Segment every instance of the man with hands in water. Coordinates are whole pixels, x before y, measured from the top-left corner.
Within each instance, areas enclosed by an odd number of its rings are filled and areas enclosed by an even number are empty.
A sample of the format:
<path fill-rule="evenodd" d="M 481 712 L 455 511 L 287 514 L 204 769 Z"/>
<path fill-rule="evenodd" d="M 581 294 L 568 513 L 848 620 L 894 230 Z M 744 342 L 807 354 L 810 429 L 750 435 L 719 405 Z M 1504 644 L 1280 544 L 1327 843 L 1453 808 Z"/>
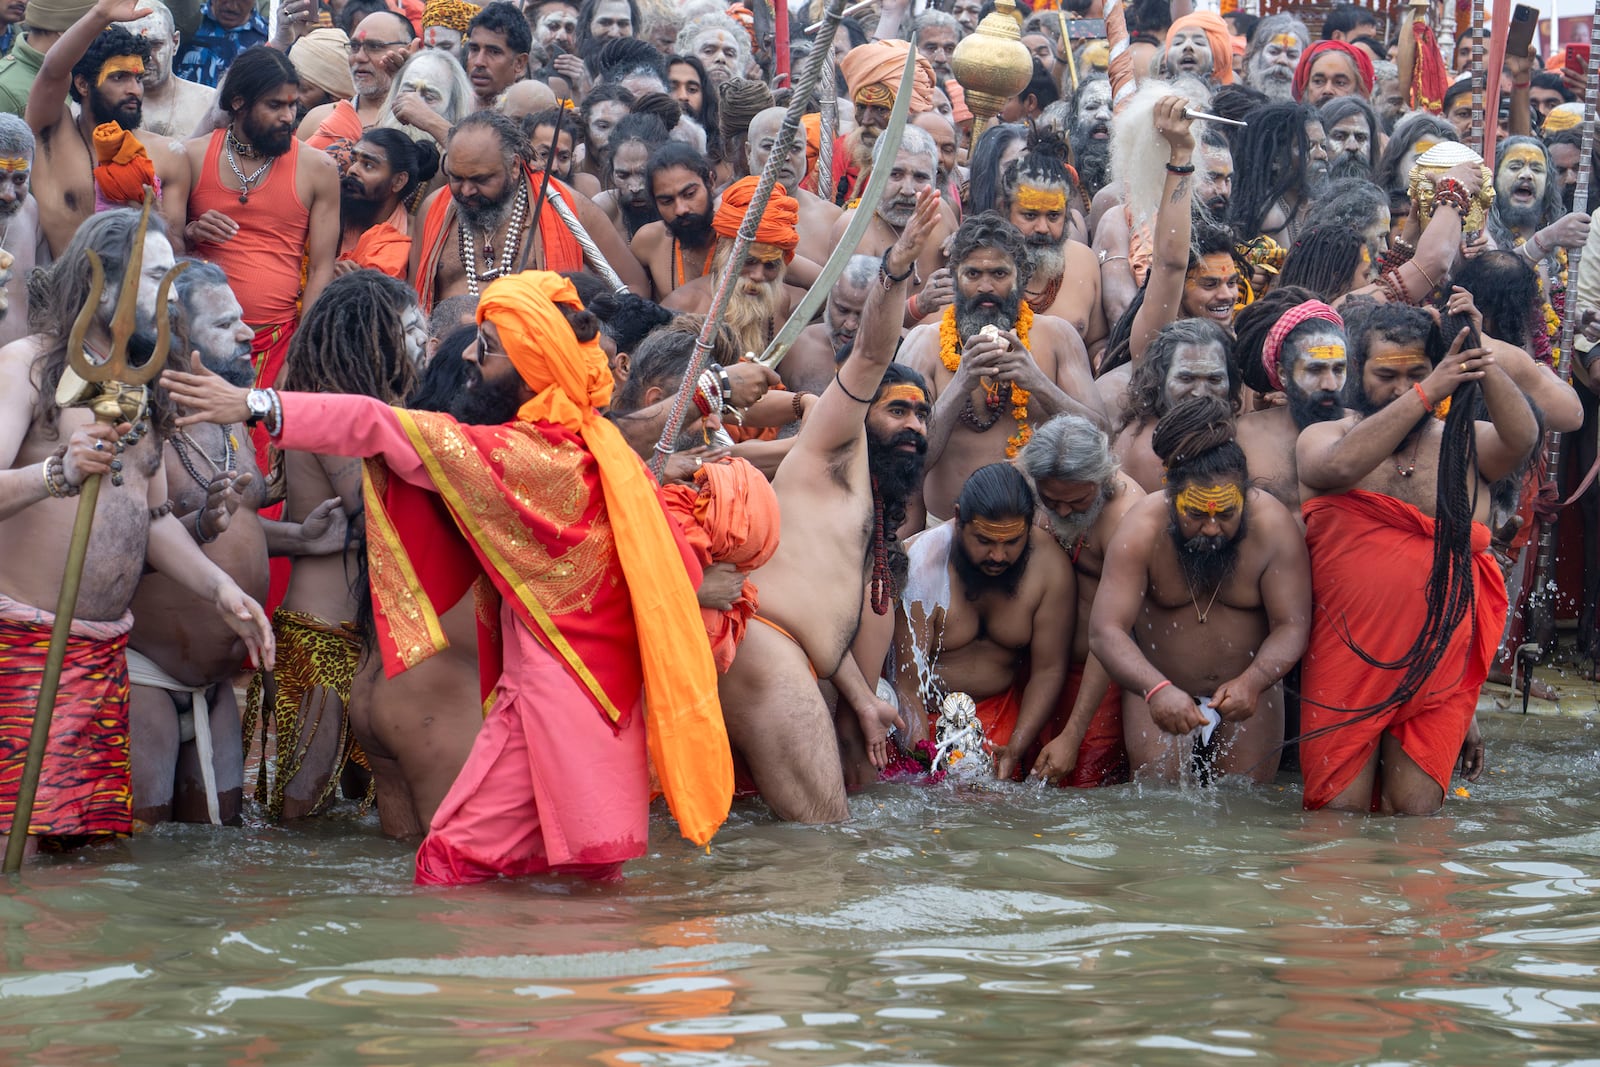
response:
<path fill-rule="evenodd" d="M 1284 728 L 1280 680 L 1305 651 L 1311 612 L 1309 564 L 1304 540 L 1291 513 L 1269 493 L 1252 487 L 1243 454 L 1236 443 L 1229 405 L 1215 398 L 1197 397 L 1182 402 L 1158 421 L 1151 443 L 1166 467 L 1165 491 L 1148 496 L 1131 510 L 1111 541 L 1090 620 L 1090 650 L 1124 692 L 1125 735 L 1133 776 L 1176 781 L 1191 752 L 1187 738 L 1209 721 L 1195 701 L 1206 697 L 1222 720 L 1211 741 L 1220 746 L 1212 765 L 1223 773 L 1244 774 L 1261 783 L 1273 779 Z"/>

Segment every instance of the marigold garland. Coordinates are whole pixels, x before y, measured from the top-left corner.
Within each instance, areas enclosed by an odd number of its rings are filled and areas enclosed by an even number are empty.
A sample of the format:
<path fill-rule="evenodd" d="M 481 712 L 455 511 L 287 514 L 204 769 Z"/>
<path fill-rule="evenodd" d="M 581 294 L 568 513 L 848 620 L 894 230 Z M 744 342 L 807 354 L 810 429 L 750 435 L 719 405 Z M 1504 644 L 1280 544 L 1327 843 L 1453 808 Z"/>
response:
<path fill-rule="evenodd" d="M 1018 427 L 1017 432 L 1007 439 L 1006 456 L 1013 460 L 1031 438 L 1032 428 L 1029 422 L 1028 403 L 1032 394 L 1013 383 L 1011 389 L 1012 413 Z M 946 307 L 940 323 L 940 358 L 945 369 L 953 373 L 958 370 L 961 358 L 961 340 L 957 326 L 954 304 Z M 1013 330 L 1024 348 L 1027 347 L 1035 313 L 1027 301 L 1022 301 Z M 999 384 L 985 379 L 983 386 L 987 403 L 992 407 L 998 400 Z"/>

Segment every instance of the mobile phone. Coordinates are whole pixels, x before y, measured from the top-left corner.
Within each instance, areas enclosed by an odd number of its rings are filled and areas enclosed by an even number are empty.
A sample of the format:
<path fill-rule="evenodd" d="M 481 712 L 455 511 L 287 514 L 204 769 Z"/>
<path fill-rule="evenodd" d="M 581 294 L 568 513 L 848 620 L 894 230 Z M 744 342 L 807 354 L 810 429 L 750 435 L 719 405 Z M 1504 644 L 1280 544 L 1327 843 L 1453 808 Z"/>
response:
<path fill-rule="evenodd" d="M 1067 21 L 1068 33 L 1068 40 L 1097 40 L 1106 38 L 1106 26 L 1105 19 L 1071 19 Z"/>
<path fill-rule="evenodd" d="M 1537 8 L 1523 4 L 1517 4 L 1514 9 L 1507 36 L 1506 55 L 1527 56 L 1537 25 L 1539 13 Z"/>
<path fill-rule="evenodd" d="M 1586 77 L 1590 60 L 1591 44 L 1587 43 L 1570 43 L 1566 46 L 1566 56 L 1565 65 L 1577 73 Z"/>

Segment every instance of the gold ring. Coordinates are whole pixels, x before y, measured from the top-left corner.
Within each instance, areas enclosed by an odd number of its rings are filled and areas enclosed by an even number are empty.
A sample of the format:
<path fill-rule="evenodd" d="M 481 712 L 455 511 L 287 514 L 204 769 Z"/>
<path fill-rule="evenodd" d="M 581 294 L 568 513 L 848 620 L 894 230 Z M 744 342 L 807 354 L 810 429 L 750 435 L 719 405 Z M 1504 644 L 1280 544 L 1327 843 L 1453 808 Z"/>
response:
<path fill-rule="evenodd" d="M 1461 365 L 1461 369 L 1464 373 L 1468 370 L 1468 366 L 1467 362 L 1463 361 Z"/>

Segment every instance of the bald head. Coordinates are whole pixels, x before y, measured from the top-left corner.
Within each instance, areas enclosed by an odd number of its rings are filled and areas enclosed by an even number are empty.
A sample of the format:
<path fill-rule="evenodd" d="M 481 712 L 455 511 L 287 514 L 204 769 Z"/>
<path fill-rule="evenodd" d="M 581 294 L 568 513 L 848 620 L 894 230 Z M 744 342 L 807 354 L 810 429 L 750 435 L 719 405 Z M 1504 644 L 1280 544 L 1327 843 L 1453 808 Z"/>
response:
<path fill-rule="evenodd" d="M 763 172 L 777 139 L 786 111 L 781 107 L 771 107 L 758 112 L 750 123 L 746 149 L 750 173 L 758 175 Z M 794 148 L 779 170 L 777 181 L 792 194 L 806 171 L 805 142 L 797 135 Z"/>
<path fill-rule="evenodd" d="M 928 133 L 933 139 L 938 152 L 938 175 L 941 186 L 948 182 L 958 162 L 958 141 L 955 125 L 949 118 L 935 111 L 929 111 L 912 116 L 912 124 Z"/>
<path fill-rule="evenodd" d="M 390 11 L 370 13 L 358 23 L 351 36 L 352 48 L 349 60 L 352 79 L 358 96 L 369 99 L 383 97 L 388 91 L 393 75 L 403 63 L 408 53 L 413 50 L 414 34 L 408 21 Z"/>
<path fill-rule="evenodd" d="M 542 82 L 530 80 L 524 80 L 513 83 L 504 93 L 499 104 L 499 110 L 511 117 L 519 120 L 527 115 L 557 107 L 557 100 L 552 90 Z"/>

